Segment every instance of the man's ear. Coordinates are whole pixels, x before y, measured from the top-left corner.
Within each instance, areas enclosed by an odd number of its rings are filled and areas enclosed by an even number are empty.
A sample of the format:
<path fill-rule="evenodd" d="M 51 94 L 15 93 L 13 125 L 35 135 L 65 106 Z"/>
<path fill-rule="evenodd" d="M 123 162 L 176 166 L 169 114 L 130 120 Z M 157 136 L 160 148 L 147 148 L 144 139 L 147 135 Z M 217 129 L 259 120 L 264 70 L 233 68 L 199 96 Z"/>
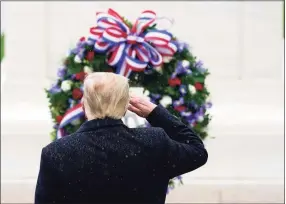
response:
<path fill-rule="evenodd" d="M 82 107 L 84 114 L 86 120 L 87 118 L 85 110 L 84 103 L 82 103 Z"/>

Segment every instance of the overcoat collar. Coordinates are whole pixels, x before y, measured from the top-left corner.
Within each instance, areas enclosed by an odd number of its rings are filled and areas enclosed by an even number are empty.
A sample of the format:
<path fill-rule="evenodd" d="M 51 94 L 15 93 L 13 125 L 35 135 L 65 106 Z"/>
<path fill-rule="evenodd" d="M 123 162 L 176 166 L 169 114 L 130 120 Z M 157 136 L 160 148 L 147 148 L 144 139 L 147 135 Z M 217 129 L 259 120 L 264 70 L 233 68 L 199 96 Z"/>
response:
<path fill-rule="evenodd" d="M 123 121 L 119 119 L 105 118 L 103 119 L 95 119 L 84 122 L 77 131 L 78 132 L 83 132 L 94 131 L 100 128 L 105 127 L 109 127 L 113 126 L 124 125 Z"/>

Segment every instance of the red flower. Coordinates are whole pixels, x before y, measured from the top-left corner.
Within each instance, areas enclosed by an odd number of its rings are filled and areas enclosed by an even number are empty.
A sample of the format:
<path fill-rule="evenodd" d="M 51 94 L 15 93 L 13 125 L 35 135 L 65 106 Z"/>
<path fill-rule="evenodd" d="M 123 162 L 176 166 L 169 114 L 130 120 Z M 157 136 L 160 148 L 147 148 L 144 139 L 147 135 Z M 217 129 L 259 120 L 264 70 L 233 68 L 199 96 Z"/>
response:
<path fill-rule="evenodd" d="M 86 73 L 84 72 L 80 72 L 75 74 L 75 79 L 82 81 L 83 81 L 86 75 Z"/>
<path fill-rule="evenodd" d="M 72 94 L 73 99 L 77 100 L 81 99 L 83 95 L 82 91 L 78 88 L 74 88 L 76 89 L 73 89 Z"/>
<path fill-rule="evenodd" d="M 85 41 L 85 37 L 81 37 L 80 40 L 81 42 Z"/>
<path fill-rule="evenodd" d="M 196 82 L 194 86 L 195 86 L 196 90 L 200 91 L 204 89 L 202 88 L 204 88 L 202 84 L 198 82 Z"/>
<path fill-rule="evenodd" d="M 181 85 L 181 80 L 179 78 L 175 78 L 173 79 L 169 79 L 168 81 L 169 85 L 173 87 L 179 85 Z"/>
<path fill-rule="evenodd" d="M 63 116 L 59 115 L 57 117 L 56 115 L 56 120 L 58 124 L 60 123 L 63 118 Z"/>
<path fill-rule="evenodd" d="M 94 58 L 94 52 L 93 51 L 89 51 L 86 56 L 86 58 L 88 61 L 92 61 Z"/>
<path fill-rule="evenodd" d="M 186 107 L 182 105 L 174 107 L 175 110 L 180 112 L 186 110 Z"/>

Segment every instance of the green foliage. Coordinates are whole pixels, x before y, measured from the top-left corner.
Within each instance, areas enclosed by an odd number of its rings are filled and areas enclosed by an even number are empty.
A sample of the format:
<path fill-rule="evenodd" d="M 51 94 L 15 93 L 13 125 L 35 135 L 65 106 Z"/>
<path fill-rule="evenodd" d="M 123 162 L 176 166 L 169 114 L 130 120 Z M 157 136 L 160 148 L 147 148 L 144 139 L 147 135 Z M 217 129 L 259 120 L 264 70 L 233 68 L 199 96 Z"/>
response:
<path fill-rule="evenodd" d="M 82 71 L 82 65 L 83 65 L 82 63 L 78 63 L 74 62 L 75 55 L 73 54 L 71 54 L 66 60 L 66 66 L 68 66 L 69 67 L 68 71 L 68 75 L 69 73 L 70 75 L 78 73 Z"/>
<path fill-rule="evenodd" d="M 51 133 L 50 135 L 51 137 L 52 142 L 54 140 L 56 140 L 56 130 L 54 129 Z"/>
<path fill-rule="evenodd" d="M 49 94 L 49 100 L 50 98 L 49 102 L 54 105 L 52 106 L 54 107 L 58 107 L 64 109 L 66 109 L 68 104 L 67 103 L 69 98 L 69 94 L 67 93 L 61 92 L 59 93 L 53 94 Z"/>
<path fill-rule="evenodd" d="M 123 20 L 127 26 L 131 29 L 133 25 L 132 24 L 130 21 L 127 21 L 129 20 L 123 17 Z"/>
<path fill-rule="evenodd" d="M 1 54 L 0 61 L 1 63 L 4 57 L 4 34 L 1 34 Z"/>

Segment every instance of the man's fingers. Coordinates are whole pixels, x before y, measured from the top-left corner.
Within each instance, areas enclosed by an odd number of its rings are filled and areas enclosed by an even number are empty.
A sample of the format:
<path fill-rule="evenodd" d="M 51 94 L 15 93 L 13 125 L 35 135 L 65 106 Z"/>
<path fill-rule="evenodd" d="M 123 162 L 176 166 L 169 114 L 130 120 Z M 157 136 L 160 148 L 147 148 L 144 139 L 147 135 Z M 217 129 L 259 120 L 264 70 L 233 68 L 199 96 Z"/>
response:
<path fill-rule="evenodd" d="M 129 94 L 130 98 L 136 98 L 139 97 L 135 94 L 131 92 Z"/>
<path fill-rule="evenodd" d="M 137 98 L 131 98 L 129 102 L 131 105 L 139 109 L 143 107 L 141 101 L 141 99 L 136 97 Z"/>
<path fill-rule="evenodd" d="M 128 109 L 128 110 L 137 114 L 140 114 L 140 109 L 137 108 L 131 104 L 129 104 Z"/>
<path fill-rule="evenodd" d="M 148 107 L 148 104 L 151 102 L 149 100 L 145 98 L 141 98 L 138 102 L 140 104 L 145 107 Z"/>
<path fill-rule="evenodd" d="M 142 117 L 145 117 L 149 115 L 152 110 L 156 107 L 156 105 L 152 103 L 147 99 L 140 97 L 134 97 L 136 98 L 131 97 L 129 103 L 130 105 L 129 110 L 133 112 Z"/>
<path fill-rule="evenodd" d="M 140 97 L 131 97 L 130 101 L 135 104 L 141 104 L 143 106 L 147 106 L 149 102 L 150 101 L 146 98 Z"/>

